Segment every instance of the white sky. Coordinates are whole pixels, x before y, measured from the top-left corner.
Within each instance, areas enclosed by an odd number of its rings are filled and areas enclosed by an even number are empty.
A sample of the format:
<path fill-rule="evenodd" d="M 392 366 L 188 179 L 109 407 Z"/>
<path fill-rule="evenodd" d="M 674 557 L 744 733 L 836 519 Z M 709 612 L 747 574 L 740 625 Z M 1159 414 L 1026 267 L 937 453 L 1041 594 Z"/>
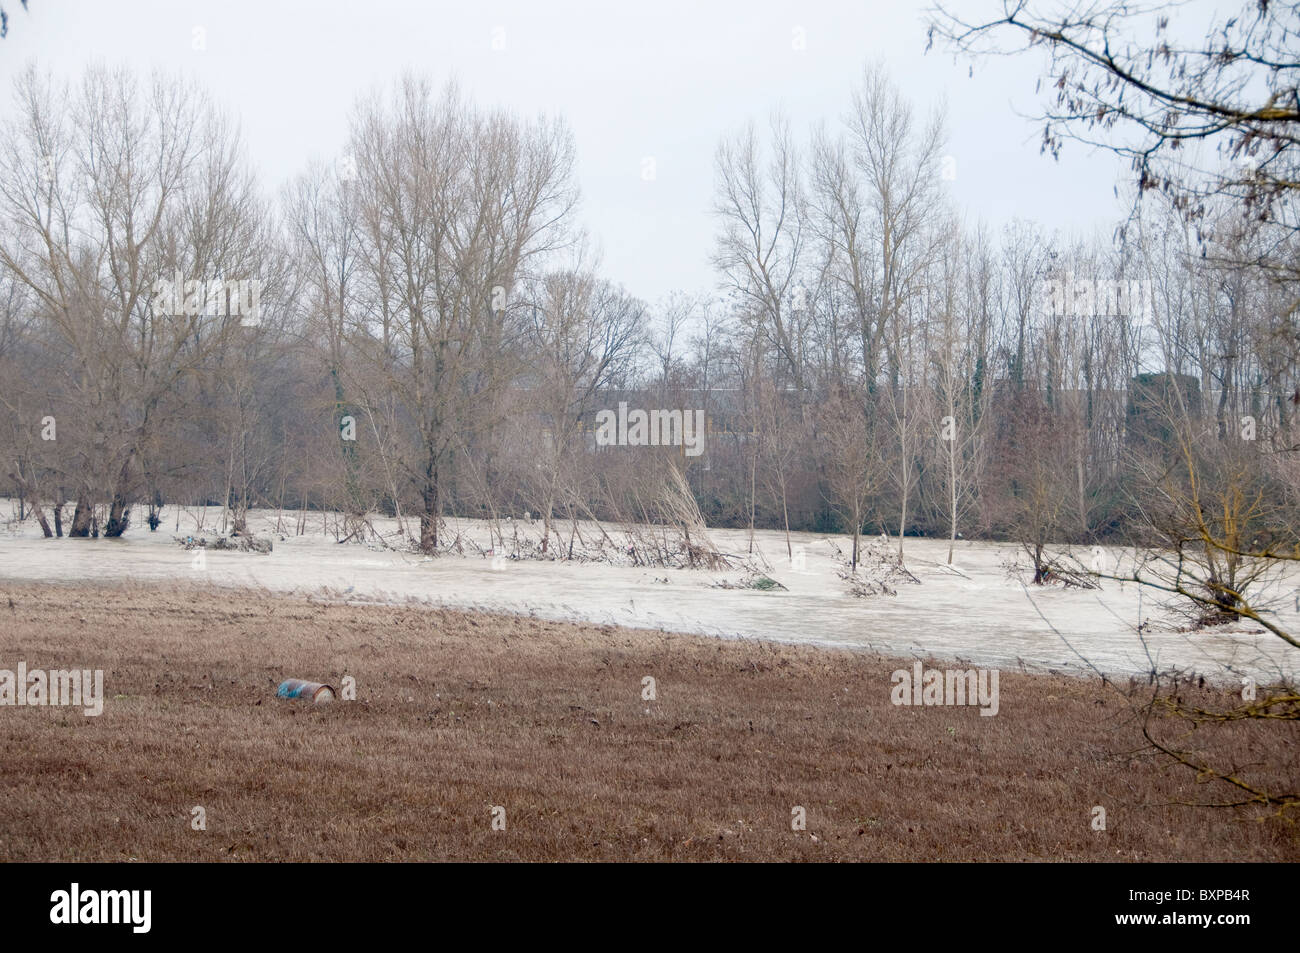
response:
<path fill-rule="evenodd" d="M 150 2 L 146 0 L 29 0 L 29 12 L 16 0 L 0 0 L 10 17 L 9 37 L 0 41 L 0 115 L 9 113 L 12 78 L 29 61 L 69 77 L 95 59 L 191 74 L 237 117 L 266 189 L 275 192 L 311 158 L 336 159 L 344 142 L 348 112 L 356 95 L 413 68 L 441 82 L 454 77 L 474 99 L 531 114 L 542 111 L 564 115 L 576 137 L 583 202 L 579 214 L 603 252 L 602 273 L 652 302 L 672 290 L 714 291 L 717 281 L 709 263 L 716 227 L 711 213 L 714 156 L 719 139 L 752 117 L 761 122 L 779 104 L 802 135 L 818 120 L 837 120 L 868 60 L 881 58 L 920 114 L 945 101 L 949 117 L 949 153 L 956 158 L 957 179 L 949 184 L 959 210 L 996 228 L 1018 216 L 1066 234 L 1109 229 L 1125 208 L 1113 189 L 1128 171 L 1116 157 L 1069 144 L 1060 163 L 1040 154 L 1034 86 L 1043 64 L 1037 53 L 976 63 L 974 77 L 944 49 L 925 54 L 924 0 L 684 2 L 607 3 L 546 0 L 478 3 L 404 0 Z M 655 180 L 642 179 L 642 159 L 655 160 Z M 794 50 L 794 29 L 802 28 L 807 50 Z M 203 29 L 206 49 L 195 50 L 195 29 Z M 493 50 L 493 36 L 504 37 L 505 50 Z"/>

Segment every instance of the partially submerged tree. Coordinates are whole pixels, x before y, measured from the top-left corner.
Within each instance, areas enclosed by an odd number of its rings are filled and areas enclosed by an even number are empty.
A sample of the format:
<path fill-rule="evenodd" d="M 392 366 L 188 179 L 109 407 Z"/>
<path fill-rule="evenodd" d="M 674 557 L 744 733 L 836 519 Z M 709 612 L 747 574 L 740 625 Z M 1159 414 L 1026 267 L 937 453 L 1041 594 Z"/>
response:
<path fill-rule="evenodd" d="M 17 82 L 17 116 L 6 124 L 0 154 L 0 264 L 29 295 L 46 341 L 60 357 L 58 386 L 49 391 L 49 413 L 59 424 L 58 482 L 70 489 L 76 504 L 70 536 L 98 534 L 97 506 L 107 504 L 102 532 L 113 537 L 125 532 L 142 479 L 142 459 L 178 419 L 177 409 L 200 396 L 195 381 L 213 355 L 249 319 L 260 276 L 259 249 L 240 237 L 259 221 L 260 211 L 234 130 L 189 86 L 157 76 L 144 85 L 123 70 L 89 69 L 77 90 L 61 87 L 31 67 Z M 226 279 L 245 283 L 231 294 Z"/>
<path fill-rule="evenodd" d="M 829 502 L 838 513 L 851 537 L 850 570 L 855 572 L 861 560 L 860 537 L 869 515 L 870 500 L 882 476 L 882 461 L 873 448 L 879 436 L 868 429 L 870 418 L 864 411 L 865 389 L 844 387 L 834 390 L 825 402 L 819 415 L 818 435 L 821 442 Z"/>
<path fill-rule="evenodd" d="M 526 337 L 529 353 L 534 355 L 530 385 L 546 427 L 533 458 L 525 462 L 526 477 L 542 521 L 542 554 L 549 554 L 557 501 L 566 501 L 570 518 L 577 519 L 572 505 L 585 491 L 575 480 L 585 469 L 577 463 L 587 451 L 582 425 L 593 420 L 597 393 L 624 379 L 642 341 L 646 312 L 643 304 L 585 268 L 547 273 L 530 289 Z"/>
<path fill-rule="evenodd" d="M 514 377 L 527 304 L 516 288 L 533 261 L 567 240 L 563 225 L 577 198 L 572 182 L 573 150 L 571 135 L 561 124 L 544 120 L 526 123 L 502 111 L 486 111 L 467 103 L 453 86 L 436 96 L 427 82 L 407 76 L 387 105 L 373 100 L 358 110 L 350 143 L 357 166 L 357 203 L 367 276 L 379 300 L 352 320 L 360 357 L 399 399 L 409 426 L 409 441 L 399 461 L 403 474 L 420 499 L 418 549 L 431 554 L 437 550 L 439 522 L 453 480 L 456 451 L 492 422 L 484 416 Z"/>

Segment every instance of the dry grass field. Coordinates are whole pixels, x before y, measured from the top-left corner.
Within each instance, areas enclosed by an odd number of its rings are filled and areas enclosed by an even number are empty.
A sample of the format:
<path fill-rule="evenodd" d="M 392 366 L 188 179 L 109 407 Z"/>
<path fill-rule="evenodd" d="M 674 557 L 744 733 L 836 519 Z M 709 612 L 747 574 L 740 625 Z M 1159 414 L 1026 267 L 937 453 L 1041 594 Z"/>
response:
<path fill-rule="evenodd" d="M 1237 810 L 1183 805 L 1216 795 L 1147 753 L 1123 696 L 1098 682 L 1002 672 L 999 715 L 981 718 L 976 708 L 896 707 L 889 703 L 890 672 L 912 664 L 854 652 L 741 642 L 422 608 L 331 605 L 249 591 L 145 587 L 0 584 L 0 668 L 103 668 L 107 703 L 99 718 L 66 708 L 0 708 L 0 859 L 11 861 L 624 860 L 996 861 L 1001 860 L 1300 860 L 1297 828 Z M 1296 745 L 1242 725 L 1215 741 L 1279 777 L 1298 777 Z M 321 706 L 275 699 L 274 688 L 285 676 L 339 682 L 345 674 L 356 678 L 358 699 Z M 793 806 L 806 808 L 807 831 L 790 830 Z M 657 701 L 642 700 L 642 677 L 656 679 Z M 1092 808 L 1106 808 L 1107 830 L 1092 830 Z M 204 807 L 207 830 L 191 829 L 193 807 Z M 505 830 L 492 830 L 493 807 L 505 807 Z"/>

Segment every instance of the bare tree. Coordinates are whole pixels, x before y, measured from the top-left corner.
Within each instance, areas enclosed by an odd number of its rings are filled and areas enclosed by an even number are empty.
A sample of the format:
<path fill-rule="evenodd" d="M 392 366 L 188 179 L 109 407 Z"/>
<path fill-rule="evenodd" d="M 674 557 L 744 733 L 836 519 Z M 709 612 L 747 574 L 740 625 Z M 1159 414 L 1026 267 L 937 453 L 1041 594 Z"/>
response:
<path fill-rule="evenodd" d="M 212 279 L 254 280 L 257 263 L 243 237 L 257 213 L 234 131 L 191 87 L 159 77 L 142 86 L 126 71 L 88 70 L 76 92 L 56 85 L 31 68 L 18 80 L 19 116 L 7 123 L 0 161 L 0 264 L 32 295 L 35 310 L 62 357 L 62 384 L 53 416 L 64 423 L 58 438 L 70 442 L 63 475 L 77 499 L 70 535 L 97 533 L 96 504 L 107 502 L 105 535 L 119 536 L 129 525 L 131 504 L 140 484 L 141 456 L 194 390 L 183 385 L 248 315 L 204 307 Z M 184 288 L 160 295 L 159 282 L 170 282 L 183 275 Z"/>
<path fill-rule="evenodd" d="M 480 412 L 491 407 L 514 376 L 513 356 L 522 330 L 523 306 L 514 289 L 531 262 L 565 240 L 562 226 L 577 197 L 571 182 L 572 139 L 561 124 L 541 120 L 527 124 L 505 113 L 482 111 L 465 102 L 454 86 L 435 97 L 427 82 L 409 76 L 400 83 L 390 104 L 364 102 L 354 122 L 351 146 L 357 165 L 357 196 L 369 281 L 381 296 L 376 308 L 357 319 L 358 352 L 369 373 L 380 373 L 405 409 L 411 439 L 400 465 L 419 499 L 421 552 L 436 552 L 442 507 L 453 473 L 456 450 L 490 423 Z"/>
<path fill-rule="evenodd" d="M 535 360 L 533 366 L 535 407 L 545 415 L 546 436 L 533 469 L 538 484 L 536 497 L 543 522 L 542 553 L 549 552 L 555 506 L 561 494 L 573 499 L 581 490 L 574 480 L 585 448 L 580 431 L 584 418 L 589 420 L 596 394 L 626 376 L 644 340 L 645 307 L 640 302 L 586 270 L 564 270 L 546 274 L 532 291 L 527 342 Z"/>
<path fill-rule="evenodd" d="M 771 120 L 771 156 L 765 158 L 753 122 L 719 147 L 716 160 L 717 194 L 714 211 L 722 223 L 714 262 L 731 292 L 738 297 L 738 313 L 758 342 L 773 353 L 783 374 L 801 394 L 805 388 L 802 337 L 792 315 L 804 241 L 804 206 L 797 155 L 787 121 L 778 115 Z"/>
<path fill-rule="evenodd" d="M 939 264 L 937 296 L 932 301 L 933 345 L 930 352 L 936 409 L 941 416 L 937 423 L 940 470 L 943 474 L 943 502 L 948 524 L 948 564 L 952 563 L 959 525 L 971 509 L 984 462 L 983 449 L 989 391 L 985 380 L 988 342 L 994 294 L 991 254 L 981 232 L 969 245 L 955 236 Z"/>
<path fill-rule="evenodd" d="M 850 569 L 855 572 L 861 558 L 860 538 L 872 498 L 880 478 L 881 460 L 873 451 L 874 435 L 868 428 L 870 419 L 863 413 L 864 389 L 860 387 L 855 390 L 836 388 L 821 407 L 818 434 L 822 442 L 823 464 L 830 495 L 830 503 L 838 511 L 852 538 Z"/>

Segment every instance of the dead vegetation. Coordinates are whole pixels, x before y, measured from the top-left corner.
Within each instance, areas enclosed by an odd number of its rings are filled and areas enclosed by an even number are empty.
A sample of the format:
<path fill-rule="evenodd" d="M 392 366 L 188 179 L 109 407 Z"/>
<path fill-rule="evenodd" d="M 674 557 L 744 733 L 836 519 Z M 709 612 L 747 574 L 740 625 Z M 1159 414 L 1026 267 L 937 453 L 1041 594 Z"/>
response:
<path fill-rule="evenodd" d="M 1148 750 L 1131 708 L 1113 687 L 1087 680 L 1002 672 L 999 716 L 982 718 L 974 708 L 893 707 L 890 674 L 912 662 L 802 646 L 739 642 L 413 607 L 328 605 L 246 591 L 6 584 L 0 587 L 0 665 L 102 667 L 105 673 L 106 710 L 97 719 L 59 708 L 1 708 L 0 859 L 9 861 L 420 860 L 991 860 L 1294 861 L 1300 858 L 1296 828 L 1273 818 L 1247 824 L 1249 810 L 1191 807 L 1205 792 Z M 1297 746 L 1260 733 L 1258 724 L 1228 723 L 1206 741 L 1208 754 L 1264 765 L 1263 782 L 1295 780 Z M 318 707 L 274 699 L 275 684 L 289 675 L 339 684 L 344 674 L 355 677 L 359 700 Z M 790 830 L 795 806 L 807 809 L 807 831 Z M 491 830 L 492 807 L 505 807 L 506 831 Z M 190 828 L 194 806 L 206 808 L 207 830 Z M 1093 807 L 1106 808 L 1107 830 L 1092 830 Z M 1206 708 L 1216 689 L 1196 686 L 1196 704 Z M 646 676 L 655 678 L 655 700 L 643 698 Z"/>
<path fill-rule="evenodd" d="M 848 583 L 848 593 L 858 598 L 883 595 L 897 596 L 897 585 L 905 584 L 921 585 L 920 580 L 908 569 L 899 553 L 883 537 L 862 542 L 859 547 L 857 566 L 835 543 L 831 543 L 841 561 L 841 565 L 836 571 L 837 577 Z"/>
<path fill-rule="evenodd" d="M 1022 584 L 1030 583 L 1041 586 L 1058 585 L 1065 587 L 1094 590 L 1102 588 L 1097 576 L 1089 572 L 1080 565 L 1071 565 L 1066 558 L 1043 551 L 1036 556 L 1030 551 L 1031 566 L 1027 567 L 1014 555 L 1007 556 L 1001 564 L 1007 578 Z"/>
<path fill-rule="evenodd" d="M 245 533 L 228 536 L 217 536 L 210 539 L 202 536 L 197 537 L 191 536 L 176 539 L 177 544 L 186 551 L 203 550 L 247 552 L 270 554 L 273 550 L 273 541 L 268 537 L 260 537 Z"/>
<path fill-rule="evenodd" d="M 507 516 L 491 521 L 491 541 L 488 549 L 446 519 L 439 524 L 440 551 L 462 555 L 476 553 L 485 557 L 503 556 L 513 560 L 595 562 L 618 566 L 690 569 L 718 572 L 741 568 L 755 574 L 759 569 L 755 557 L 723 553 L 711 539 L 704 519 L 683 475 L 671 461 L 658 460 L 643 470 L 640 481 L 624 487 L 626 502 L 619 503 L 619 494 L 610 493 L 604 507 L 616 517 L 602 521 L 586 513 L 584 519 L 537 519 L 527 512 L 523 521 Z M 409 550 L 419 552 L 415 539 L 410 541 Z"/>

